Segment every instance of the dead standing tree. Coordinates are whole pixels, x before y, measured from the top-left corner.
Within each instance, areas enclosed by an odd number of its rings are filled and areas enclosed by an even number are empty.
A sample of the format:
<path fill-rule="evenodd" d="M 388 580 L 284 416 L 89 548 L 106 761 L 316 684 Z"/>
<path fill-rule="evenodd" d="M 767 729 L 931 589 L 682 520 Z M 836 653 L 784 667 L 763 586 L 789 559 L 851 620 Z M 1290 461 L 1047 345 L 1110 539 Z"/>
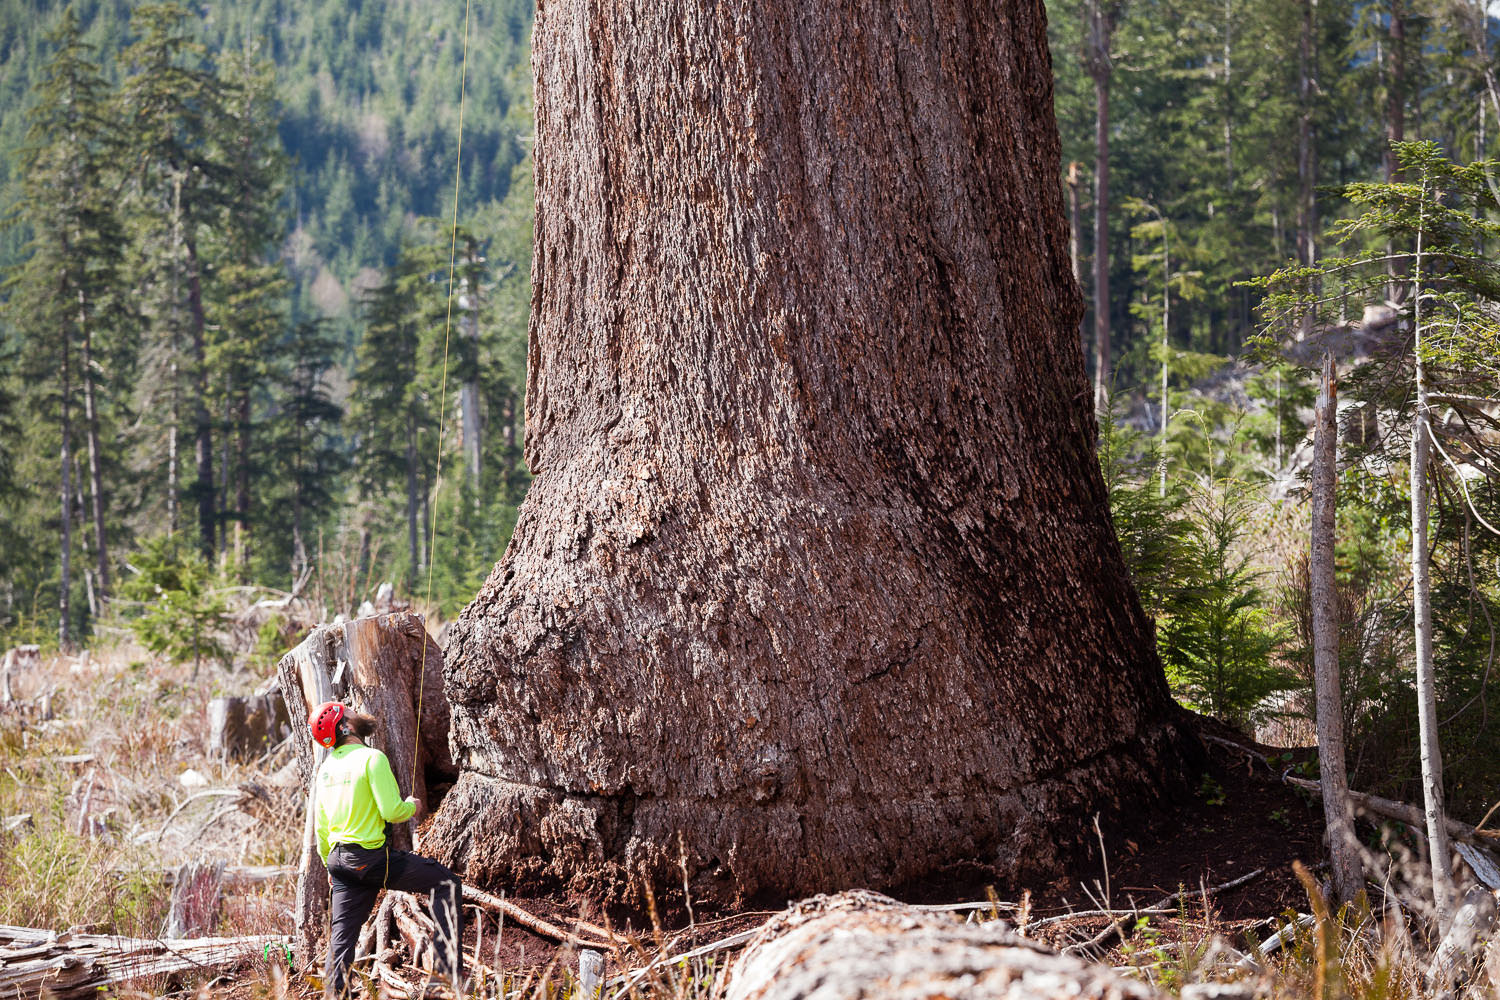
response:
<path fill-rule="evenodd" d="M 1185 742 L 1109 520 L 1077 327 L 1082 311 L 1070 270 L 1042 3 L 927 0 L 897 7 L 756 1 L 611 4 L 556 0 L 540 5 L 535 30 L 537 211 L 526 449 L 535 478 L 507 554 L 451 632 L 446 678 L 461 776 L 436 817 L 429 842 L 480 885 L 558 882 L 616 891 L 645 877 L 666 888 L 691 878 L 695 899 L 897 883 L 965 858 L 1008 867 L 1056 861 L 1086 828 L 1083 814 L 1131 807 L 1180 775 Z"/>

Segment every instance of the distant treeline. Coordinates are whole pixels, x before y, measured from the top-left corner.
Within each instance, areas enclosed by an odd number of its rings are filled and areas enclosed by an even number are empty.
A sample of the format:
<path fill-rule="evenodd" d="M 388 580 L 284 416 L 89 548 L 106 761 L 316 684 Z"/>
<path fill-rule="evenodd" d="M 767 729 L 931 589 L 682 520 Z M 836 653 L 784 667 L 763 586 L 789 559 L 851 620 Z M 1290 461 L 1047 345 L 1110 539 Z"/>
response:
<path fill-rule="evenodd" d="M 1350 208 L 1340 192 L 1347 183 L 1392 179 L 1395 163 L 1389 140 L 1428 138 L 1459 162 L 1491 157 L 1500 148 L 1494 58 L 1497 24 L 1481 0 L 1047 0 L 1064 171 L 1074 164 L 1083 293 L 1092 306 L 1096 252 L 1095 187 L 1100 173 L 1096 126 L 1103 96 L 1107 174 L 1104 244 L 1111 378 L 1118 392 L 1154 387 L 1160 372 L 1164 230 L 1170 254 L 1171 326 L 1175 386 L 1201 373 L 1201 355 L 1234 356 L 1255 329 L 1258 294 L 1240 283 L 1296 260 L 1304 264 L 1333 248 L 1329 233 Z M 1094 364 L 1094 315 L 1085 322 L 1089 359 Z"/>
<path fill-rule="evenodd" d="M 8 24 L 12 50 L 32 53 L 22 136 L 8 115 L 8 254 L 0 320 L 0 632 L 72 642 L 89 630 L 134 567 L 130 555 L 150 541 L 151 560 L 204 561 L 226 580 L 289 587 L 311 569 L 338 578 L 343 603 L 388 575 L 421 594 L 431 567 L 434 600 L 450 608 L 471 596 L 503 549 L 527 480 L 519 455 L 529 284 L 531 176 L 520 131 L 487 114 L 466 138 L 459 227 L 451 227 L 460 48 L 448 29 L 425 31 L 426 45 L 392 44 L 386 34 L 417 22 L 410 5 L 347 10 L 356 57 L 335 60 L 336 45 L 315 55 L 317 37 L 343 36 L 328 7 L 296 10 L 312 27 L 293 33 L 291 7 L 254 3 L 200 16 L 169 3 L 139 5 L 122 25 L 113 7 L 100 7 L 91 33 L 70 7 L 37 39 Z M 267 51 L 303 60 L 313 83 L 289 103 Z M 329 135 L 351 121 L 374 199 Z M 493 84 L 468 97 L 511 105 L 513 122 L 530 123 L 526 87 L 498 102 Z M 309 143 L 318 181 L 305 185 L 287 135 Z M 294 109 L 342 99 L 364 110 L 299 116 Z M 522 65 L 529 8 L 509 25 Z M 437 74 L 447 71 L 452 107 L 440 103 Z M 470 50 L 470 61 L 495 57 L 492 39 Z M 404 132 L 399 111 L 415 113 L 423 123 Z M 439 427 L 447 454 L 438 480 Z M 333 84 L 334 67 L 352 82 Z"/>

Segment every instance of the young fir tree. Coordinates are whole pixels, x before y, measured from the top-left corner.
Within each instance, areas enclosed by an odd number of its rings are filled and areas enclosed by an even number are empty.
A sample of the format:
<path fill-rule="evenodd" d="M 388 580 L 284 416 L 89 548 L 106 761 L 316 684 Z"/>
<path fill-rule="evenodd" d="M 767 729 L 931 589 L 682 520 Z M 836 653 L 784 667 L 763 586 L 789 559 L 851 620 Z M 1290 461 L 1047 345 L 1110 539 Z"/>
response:
<path fill-rule="evenodd" d="M 1500 227 L 1488 217 L 1498 208 L 1490 182 L 1497 165 L 1485 161 L 1463 166 L 1450 162 L 1433 142 L 1395 144 L 1397 180 L 1349 185 L 1345 193 L 1360 214 L 1335 228 L 1343 244 L 1355 252 L 1345 257 L 1321 259 L 1312 267 L 1283 269 L 1267 279 L 1269 329 L 1281 330 L 1290 317 L 1314 311 L 1327 318 L 1345 297 L 1362 302 L 1384 297 L 1392 273 L 1402 274 L 1398 337 L 1377 346 L 1371 360 L 1357 366 L 1346 380 L 1359 404 L 1375 415 L 1373 430 L 1357 436 L 1354 455 L 1386 465 L 1405 459 L 1408 472 L 1412 642 L 1422 778 L 1437 914 L 1445 921 L 1454 907 L 1445 822 L 1443 760 L 1439 737 L 1440 666 L 1434 638 L 1434 545 L 1456 518 L 1464 519 L 1466 536 L 1480 527 L 1500 533 L 1467 481 L 1473 475 L 1494 476 L 1500 461 L 1488 437 L 1495 424 L 1487 409 L 1500 392 L 1500 373 L 1493 360 L 1500 345 L 1495 317 L 1500 300 L 1500 268 L 1484 248 L 1500 234 Z"/>

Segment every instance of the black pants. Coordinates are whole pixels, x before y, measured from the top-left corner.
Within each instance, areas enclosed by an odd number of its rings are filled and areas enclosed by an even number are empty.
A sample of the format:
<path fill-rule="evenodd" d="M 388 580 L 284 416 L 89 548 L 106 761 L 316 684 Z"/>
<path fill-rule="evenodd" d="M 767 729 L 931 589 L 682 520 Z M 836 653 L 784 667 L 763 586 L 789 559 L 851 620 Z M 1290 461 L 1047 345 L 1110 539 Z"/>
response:
<path fill-rule="evenodd" d="M 457 876 L 442 864 L 416 854 L 386 847 L 371 849 L 356 845 L 338 844 L 330 852 L 327 863 L 331 886 L 331 925 L 325 991 L 335 997 L 345 996 L 347 973 L 354 957 L 361 928 L 370 914 L 381 888 L 416 892 L 429 891 L 439 932 L 435 947 L 437 975 L 462 974 L 461 928 L 461 882 Z"/>

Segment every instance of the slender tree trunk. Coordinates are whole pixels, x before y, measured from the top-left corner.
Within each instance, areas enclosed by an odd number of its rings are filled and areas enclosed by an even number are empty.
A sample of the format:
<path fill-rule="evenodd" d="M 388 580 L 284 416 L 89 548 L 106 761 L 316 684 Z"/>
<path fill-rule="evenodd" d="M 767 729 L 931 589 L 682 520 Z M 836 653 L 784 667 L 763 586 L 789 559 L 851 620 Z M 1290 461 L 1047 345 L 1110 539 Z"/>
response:
<path fill-rule="evenodd" d="M 1317 223 L 1315 193 L 1317 166 L 1313 119 L 1317 88 L 1317 59 L 1316 46 L 1317 0 L 1303 0 L 1302 29 L 1299 46 L 1298 198 L 1297 225 L 1297 256 L 1299 264 L 1309 267 L 1316 258 L 1316 241 Z"/>
<path fill-rule="evenodd" d="M 61 363 L 59 373 L 60 397 L 60 531 L 59 648 L 67 652 L 71 647 L 70 617 L 72 516 L 73 498 L 72 494 L 71 407 L 72 380 L 71 363 L 72 338 L 68 323 L 62 323 L 60 330 Z M 66 240 L 62 245 L 65 257 L 69 252 Z M 59 294 L 66 295 L 66 281 Z"/>
<path fill-rule="evenodd" d="M 526 453 L 535 478 L 504 560 L 449 634 L 446 685 L 463 772 L 424 839 L 479 884 L 563 882 L 615 896 L 648 881 L 661 893 L 689 882 L 695 903 L 899 883 L 957 861 L 978 859 L 1005 871 L 1053 866 L 1080 848 L 1094 810 L 1131 810 L 1180 781 L 1186 742 L 1110 523 L 1077 328 L 1081 313 L 1069 262 L 1043 3 L 1038 0 L 917 0 L 905 5 L 808 4 L 791 0 L 665 1 L 628 8 L 555 0 L 540 7 L 535 28 L 537 212 Z"/>
<path fill-rule="evenodd" d="M 244 566 L 245 553 L 249 543 L 249 535 L 251 495 L 250 478 L 251 448 L 250 389 L 246 386 L 238 389 L 234 415 L 235 433 L 235 557 L 238 565 Z M 294 489 L 301 484 L 299 480 Z"/>
<path fill-rule="evenodd" d="M 1234 191 L 1235 175 L 1233 159 L 1233 122 L 1236 103 L 1232 80 L 1232 0 L 1223 0 L 1222 62 L 1223 66 L 1223 150 L 1225 170 L 1225 191 Z"/>
<path fill-rule="evenodd" d="M 87 316 L 87 305 L 84 293 L 79 291 L 79 315 L 82 355 L 82 376 L 87 456 L 90 485 L 90 505 L 96 563 L 97 597 L 101 603 L 108 601 L 110 590 L 110 577 L 106 527 L 100 435 L 100 423 L 93 370 L 92 325 Z"/>
<path fill-rule="evenodd" d="M 1109 267 L 1109 242 L 1108 221 L 1109 199 L 1109 88 L 1112 69 L 1110 49 L 1113 24 L 1107 12 L 1102 9 L 1102 0 L 1090 0 L 1090 73 L 1094 81 L 1096 114 L 1095 144 L 1094 277 L 1095 376 L 1094 401 L 1096 414 L 1104 414 L 1108 411 L 1111 371 L 1110 310 L 1108 289 Z"/>
<path fill-rule="evenodd" d="M 1335 894 L 1340 902 L 1352 902 L 1363 886 L 1363 871 L 1348 792 L 1345 756 L 1339 650 L 1340 628 L 1335 571 L 1337 447 L 1338 436 L 1336 376 L 1332 354 L 1325 354 L 1320 392 L 1315 410 L 1309 573 L 1319 767 Z"/>
<path fill-rule="evenodd" d="M 418 458 L 416 444 L 416 421 L 414 415 L 408 414 L 407 423 L 406 462 L 406 483 L 409 556 L 408 593 L 415 595 L 417 588 L 421 568 L 418 523 L 418 474 L 417 466 Z"/>
<path fill-rule="evenodd" d="M 208 404 L 208 377 L 206 353 L 206 321 L 202 299 L 200 265 L 195 239 L 185 239 L 187 261 L 188 297 L 194 380 L 195 461 L 197 482 L 195 486 L 200 534 L 200 547 L 205 559 L 213 563 L 218 551 L 217 492 L 213 467 L 212 424 Z"/>
<path fill-rule="evenodd" d="M 179 434 L 181 410 L 180 371 L 181 325 L 180 284 L 183 236 L 181 200 L 182 176 L 179 172 L 173 176 L 172 254 L 170 292 L 169 378 L 170 410 L 168 433 L 168 535 L 174 537 L 180 527 L 180 467 Z"/>
<path fill-rule="evenodd" d="M 1395 181 L 1399 174 L 1399 165 L 1392 147 L 1393 143 L 1404 141 L 1404 123 L 1406 71 L 1405 19 L 1404 0 L 1389 0 L 1388 28 L 1389 56 L 1386 62 L 1386 105 L 1385 128 L 1386 148 L 1384 154 L 1384 178 L 1387 183 Z"/>
<path fill-rule="evenodd" d="M 1445 816 L 1441 750 L 1438 731 L 1436 685 L 1432 633 L 1428 540 L 1429 502 L 1427 478 L 1430 450 L 1429 405 L 1422 352 L 1421 299 L 1426 188 L 1424 181 L 1416 245 L 1413 297 L 1415 385 L 1416 403 L 1412 424 L 1410 484 L 1411 489 L 1413 618 L 1420 747 L 1425 810 L 1436 912 L 1445 928 L 1453 912 L 1455 891 L 1451 876 L 1451 858 Z"/>
<path fill-rule="evenodd" d="M 1390 0 L 1388 18 L 1389 55 L 1384 65 L 1385 69 L 1387 96 L 1385 123 L 1384 180 L 1389 184 L 1400 179 L 1399 162 L 1392 144 L 1404 140 L 1404 125 L 1406 94 L 1406 57 L 1404 0 Z M 1408 269 L 1397 257 L 1397 245 L 1387 241 L 1387 273 L 1393 277 L 1387 288 L 1387 297 L 1395 301 L 1401 298 L 1403 287 L 1395 278 L 1406 273 Z"/>
<path fill-rule="evenodd" d="M 1081 254 L 1081 216 L 1078 169 L 1078 162 L 1070 162 L 1067 177 L 1070 230 L 1069 249 L 1071 269 L 1076 284 L 1081 292 L 1084 284 Z M 1086 326 L 1080 321 L 1079 330 L 1081 350 L 1086 358 L 1089 352 L 1088 337 Z"/>
<path fill-rule="evenodd" d="M 482 430 L 477 358 L 479 354 L 479 295 L 477 283 L 466 277 L 463 282 L 460 305 L 463 310 L 462 330 L 469 346 L 470 357 L 475 360 L 461 389 L 460 404 L 462 421 L 461 430 L 463 447 L 467 465 L 468 476 L 475 510 L 482 506 Z M 475 265 L 474 252 L 471 248 L 467 264 L 471 268 Z"/>
<path fill-rule="evenodd" d="M 1160 375 L 1161 391 L 1161 422 L 1159 434 L 1159 496 L 1165 498 L 1167 490 L 1167 457 L 1169 410 L 1170 332 L 1170 258 L 1167 219 L 1159 214 L 1162 226 L 1162 252 L 1164 273 L 1163 288 L 1162 366 Z"/>
<path fill-rule="evenodd" d="M 515 469 L 514 457 L 516 450 L 517 425 L 519 421 L 518 406 L 518 398 L 515 392 L 508 392 L 505 397 L 502 434 L 505 449 L 507 454 L 506 463 L 507 481 Z"/>

